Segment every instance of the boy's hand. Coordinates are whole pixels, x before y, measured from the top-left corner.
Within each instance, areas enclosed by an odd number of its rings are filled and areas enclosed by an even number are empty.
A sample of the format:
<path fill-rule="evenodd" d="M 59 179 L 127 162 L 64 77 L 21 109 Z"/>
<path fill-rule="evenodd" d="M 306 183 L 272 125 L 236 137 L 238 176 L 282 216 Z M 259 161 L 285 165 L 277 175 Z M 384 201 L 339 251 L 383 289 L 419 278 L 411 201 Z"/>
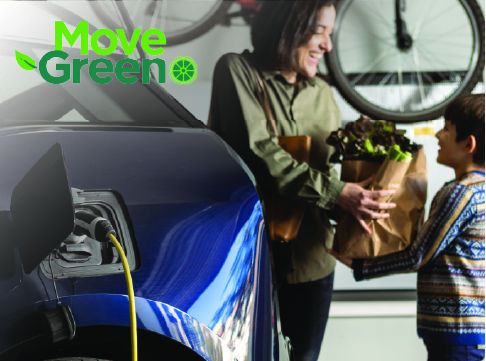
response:
<path fill-rule="evenodd" d="M 328 249 L 327 252 L 328 253 L 338 260 L 340 262 L 350 268 L 352 268 L 353 259 L 339 256 L 339 254 L 333 250 Z"/>
<path fill-rule="evenodd" d="M 337 205 L 341 207 L 345 211 L 351 213 L 359 222 L 364 230 L 371 235 L 371 231 L 364 220 L 367 219 L 374 219 L 389 218 L 389 213 L 378 213 L 372 210 L 391 209 L 396 207 L 396 203 L 379 203 L 373 200 L 375 199 L 385 197 L 395 194 L 396 190 L 369 191 L 363 188 L 368 186 L 373 179 L 374 175 L 365 181 L 358 183 L 347 183 L 337 201 Z"/>

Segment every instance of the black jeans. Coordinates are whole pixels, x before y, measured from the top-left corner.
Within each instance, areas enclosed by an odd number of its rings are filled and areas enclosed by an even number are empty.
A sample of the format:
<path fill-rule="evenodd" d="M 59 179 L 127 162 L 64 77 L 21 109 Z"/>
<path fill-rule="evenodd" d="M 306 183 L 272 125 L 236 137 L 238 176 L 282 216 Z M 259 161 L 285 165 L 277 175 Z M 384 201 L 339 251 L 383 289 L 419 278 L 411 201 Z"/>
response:
<path fill-rule="evenodd" d="M 476 345 L 453 345 L 439 344 L 424 342 L 426 346 L 428 353 L 428 361 L 480 361 L 484 359 L 485 355 L 485 350 L 479 350 Z"/>
<path fill-rule="evenodd" d="M 290 338 L 294 352 L 295 361 L 317 361 L 329 314 L 329 310 L 332 298 L 334 273 L 322 279 L 315 281 L 297 284 L 286 284 L 282 285 L 278 292 L 279 298 L 282 332 Z"/>

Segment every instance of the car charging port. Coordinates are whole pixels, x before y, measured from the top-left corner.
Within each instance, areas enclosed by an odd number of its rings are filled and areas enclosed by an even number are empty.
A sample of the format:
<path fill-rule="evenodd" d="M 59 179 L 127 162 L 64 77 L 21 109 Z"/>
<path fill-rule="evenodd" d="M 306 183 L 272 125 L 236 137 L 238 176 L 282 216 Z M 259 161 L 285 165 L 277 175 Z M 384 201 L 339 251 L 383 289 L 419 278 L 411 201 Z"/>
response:
<path fill-rule="evenodd" d="M 117 273 L 123 273 L 123 267 L 118 253 L 111 242 L 99 242 L 80 232 L 75 229 L 53 252 L 51 260 L 52 272 L 56 279 L 79 277 L 99 276 Z M 73 201 L 75 212 L 84 211 L 105 219 L 110 222 L 125 253 L 131 272 L 136 271 L 140 266 L 140 259 L 137 244 L 128 212 L 122 198 L 116 191 L 86 191 L 72 188 Z M 41 269 L 46 277 L 52 278 L 51 270 L 49 266 L 49 256 L 41 264 Z"/>

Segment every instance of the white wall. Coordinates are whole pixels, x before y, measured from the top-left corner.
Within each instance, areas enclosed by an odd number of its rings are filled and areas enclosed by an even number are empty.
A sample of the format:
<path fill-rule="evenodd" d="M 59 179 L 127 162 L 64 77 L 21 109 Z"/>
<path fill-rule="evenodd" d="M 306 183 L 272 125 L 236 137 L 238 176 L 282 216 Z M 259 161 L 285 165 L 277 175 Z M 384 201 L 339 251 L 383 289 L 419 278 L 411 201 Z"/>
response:
<path fill-rule="evenodd" d="M 235 24 L 229 27 L 218 25 L 210 31 L 202 36 L 188 43 L 175 46 L 167 47 L 164 53 L 164 58 L 168 63 L 179 56 L 188 56 L 195 60 L 198 66 L 198 78 L 189 86 L 179 85 L 169 81 L 163 86 L 175 97 L 190 111 L 200 120 L 206 123 L 209 110 L 209 106 L 211 91 L 211 84 L 214 67 L 218 59 L 223 55 L 230 52 L 240 53 L 246 49 L 252 49 L 250 37 L 250 28 L 240 19 L 233 20 Z M 230 11 L 237 10 L 239 6 L 235 5 L 230 8 Z"/>

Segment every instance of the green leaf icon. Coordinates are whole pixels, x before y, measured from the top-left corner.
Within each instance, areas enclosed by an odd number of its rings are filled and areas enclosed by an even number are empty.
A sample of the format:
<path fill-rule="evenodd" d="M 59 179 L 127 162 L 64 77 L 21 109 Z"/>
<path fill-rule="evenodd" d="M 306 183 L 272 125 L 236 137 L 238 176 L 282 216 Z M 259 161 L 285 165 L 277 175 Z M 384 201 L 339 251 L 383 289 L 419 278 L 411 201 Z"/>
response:
<path fill-rule="evenodd" d="M 20 66 L 21 67 L 26 70 L 32 70 L 37 68 L 35 61 L 36 60 L 34 60 L 28 56 L 17 51 L 15 51 L 16 55 L 16 59 L 18 63 Z"/>

